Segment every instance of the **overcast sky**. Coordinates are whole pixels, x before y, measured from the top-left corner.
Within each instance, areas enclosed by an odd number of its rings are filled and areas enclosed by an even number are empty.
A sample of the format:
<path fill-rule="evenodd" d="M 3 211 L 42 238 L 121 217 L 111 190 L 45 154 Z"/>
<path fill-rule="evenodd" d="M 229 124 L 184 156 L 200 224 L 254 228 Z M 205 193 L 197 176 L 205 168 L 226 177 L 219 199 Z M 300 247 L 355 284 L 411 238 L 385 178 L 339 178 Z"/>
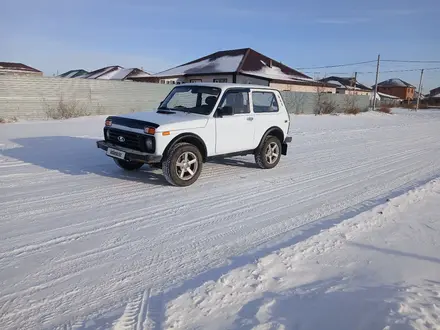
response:
<path fill-rule="evenodd" d="M 289 0 L 229 0 L 213 1 L 191 0 L 158 0 L 0 0 L 0 61 L 13 61 L 25 63 L 41 70 L 47 75 L 78 68 L 91 70 L 110 65 L 120 65 L 126 67 L 140 67 L 151 72 L 157 72 L 219 50 L 250 47 L 294 68 L 302 68 L 374 60 L 379 52 L 384 59 L 440 61 L 440 0 L 372 0 L 368 1 L 336 0 L 297 1 Z M 375 70 L 375 63 L 331 69 L 301 70 L 312 76 L 327 76 L 333 73 L 347 76 L 359 71 L 358 80 L 366 84 L 374 83 L 374 74 L 368 72 Z M 381 67 L 383 71 L 440 67 L 440 63 L 424 64 L 420 63 L 410 64 L 384 62 Z M 406 80 L 414 85 L 418 85 L 419 71 L 381 74 L 380 80 L 396 77 Z M 424 91 L 440 85 L 440 70 L 425 71 Z"/>

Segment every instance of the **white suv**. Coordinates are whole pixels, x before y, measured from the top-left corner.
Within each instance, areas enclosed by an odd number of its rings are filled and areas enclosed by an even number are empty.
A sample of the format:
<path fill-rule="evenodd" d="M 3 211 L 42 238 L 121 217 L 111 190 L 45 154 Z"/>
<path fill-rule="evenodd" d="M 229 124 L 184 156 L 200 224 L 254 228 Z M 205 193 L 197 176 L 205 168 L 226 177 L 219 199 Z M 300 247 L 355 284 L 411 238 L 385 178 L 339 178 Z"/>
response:
<path fill-rule="evenodd" d="M 118 166 L 126 170 L 137 170 L 145 163 L 163 169 L 164 176 L 169 183 L 178 186 L 189 186 L 197 180 L 201 172 L 203 163 L 214 157 L 224 157 L 253 154 L 259 167 L 266 169 L 275 167 L 280 160 L 281 155 L 287 155 L 287 143 L 292 140 L 287 135 L 290 124 L 289 115 L 286 110 L 281 94 L 276 90 L 264 86 L 211 83 L 200 83 L 196 84 L 184 84 L 175 87 L 161 103 L 155 112 L 142 112 L 108 117 L 105 122 L 104 134 L 105 140 L 96 142 L 98 147 L 105 150 L 107 155 L 113 158 Z"/>

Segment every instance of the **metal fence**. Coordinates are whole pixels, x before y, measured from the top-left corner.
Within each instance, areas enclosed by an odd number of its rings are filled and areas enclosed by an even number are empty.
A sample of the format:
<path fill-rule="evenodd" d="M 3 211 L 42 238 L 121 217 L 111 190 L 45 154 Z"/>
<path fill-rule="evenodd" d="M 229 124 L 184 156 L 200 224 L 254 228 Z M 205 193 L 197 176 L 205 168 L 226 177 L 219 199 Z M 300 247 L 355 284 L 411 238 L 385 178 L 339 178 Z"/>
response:
<path fill-rule="evenodd" d="M 369 95 L 352 95 L 336 94 L 299 92 L 291 92 L 287 91 L 285 92 L 281 92 L 289 113 L 298 114 L 315 114 L 319 113 L 320 104 L 324 103 L 331 104 L 331 107 L 335 109 L 334 112 L 344 112 L 349 107 L 355 107 L 362 111 L 367 111 L 369 107 Z"/>
<path fill-rule="evenodd" d="M 151 108 L 157 107 L 161 100 L 168 94 L 172 87 L 171 85 L 122 81 L 59 78 L 45 77 L 25 77 L 0 75 L 0 117 L 5 118 L 15 117 L 25 119 L 45 119 L 48 110 L 55 108 L 62 102 L 67 107 L 76 107 L 91 115 L 102 114 L 114 114 L 140 111 Z"/>

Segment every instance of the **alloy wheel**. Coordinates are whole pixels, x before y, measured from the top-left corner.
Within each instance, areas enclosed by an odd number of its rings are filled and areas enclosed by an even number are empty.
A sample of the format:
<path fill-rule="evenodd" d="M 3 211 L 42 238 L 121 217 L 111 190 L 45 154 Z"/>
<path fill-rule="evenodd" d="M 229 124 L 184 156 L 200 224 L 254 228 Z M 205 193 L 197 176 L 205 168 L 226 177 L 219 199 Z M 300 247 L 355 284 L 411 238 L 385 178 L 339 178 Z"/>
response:
<path fill-rule="evenodd" d="M 194 177 L 194 176 L 197 172 L 198 168 L 198 162 L 197 157 L 193 152 L 187 151 L 186 151 L 179 156 L 176 163 L 176 172 L 179 178 L 183 180 L 189 180 Z"/>

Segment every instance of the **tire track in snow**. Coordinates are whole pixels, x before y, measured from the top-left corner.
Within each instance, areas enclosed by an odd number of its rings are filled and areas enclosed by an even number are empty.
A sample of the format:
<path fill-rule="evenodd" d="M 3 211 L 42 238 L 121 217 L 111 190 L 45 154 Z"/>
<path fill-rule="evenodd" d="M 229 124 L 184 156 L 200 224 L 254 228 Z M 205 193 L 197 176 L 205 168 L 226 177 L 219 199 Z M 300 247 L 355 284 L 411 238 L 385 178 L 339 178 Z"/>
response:
<path fill-rule="evenodd" d="M 113 328 L 115 330 L 143 330 L 148 328 L 143 326 L 148 322 L 147 318 L 148 308 L 151 291 L 150 287 L 139 294 L 138 294 L 136 298 L 129 302 L 126 306 L 123 313 Z"/>
<path fill-rule="evenodd" d="M 339 181 L 338 175 L 347 173 L 357 169 L 368 167 L 377 162 L 375 159 L 374 161 L 355 166 L 342 170 L 317 176 L 313 176 L 294 183 L 290 183 L 285 181 L 274 188 L 266 190 L 260 190 L 257 192 L 253 192 L 247 197 L 243 197 L 241 200 L 244 207 L 242 205 L 238 206 L 234 209 L 228 209 L 229 216 L 234 216 L 234 218 L 245 214 L 252 210 L 257 206 L 264 206 L 269 205 L 282 196 L 287 197 L 298 193 L 296 191 L 284 192 L 286 187 L 293 188 L 297 186 L 308 184 L 317 181 L 318 183 L 307 188 L 316 188 L 322 185 L 321 180 L 331 177 L 335 177 L 338 179 L 329 182 Z M 217 218 L 224 213 L 223 207 L 231 203 L 226 201 L 225 204 L 221 203 L 217 204 L 220 210 L 216 213 L 211 213 L 207 216 L 195 219 L 185 222 L 178 226 L 174 226 L 173 230 L 193 224 L 197 224 L 199 225 L 207 219 Z M 396 156 L 405 155 L 405 156 L 391 163 L 393 164 L 412 157 L 412 155 L 408 156 L 408 152 L 401 152 L 395 154 L 389 155 L 379 160 L 385 160 L 386 158 L 395 159 Z M 167 232 L 167 237 L 172 236 L 175 231 Z M 181 236 L 183 233 L 177 230 L 176 235 Z M 277 192 L 283 192 L 277 195 L 272 195 Z M 267 195 L 271 195 L 272 197 L 268 200 Z M 205 225 L 212 225 L 209 222 Z M 421 154 L 421 152 L 416 152 L 416 154 Z M 263 197 L 260 200 L 259 197 Z M 226 219 L 230 219 L 227 216 Z"/>
<path fill-rule="evenodd" d="M 324 195 L 332 192 L 337 190 L 341 190 L 353 184 L 354 183 L 352 183 L 345 186 L 341 186 L 334 189 L 329 189 L 331 190 L 322 193 L 322 195 Z M 179 255 L 180 250 L 174 250 L 170 251 L 171 256 L 172 255 Z M 185 247 L 185 246 L 180 249 L 189 249 L 193 248 L 196 250 L 197 246 L 191 245 L 187 247 Z M 302 203 L 300 202 L 308 201 L 313 199 L 313 197 L 311 198 L 305 199 L 298 202 L 297 204 Z M 378 176 L 381 175 L 388 173 L 390 171 L 384 171 L 380 173 L 379 172 Z M 293 230 L 302 226 L 304 225 L 301 225 L 293 228 L 289 230 Z M 168 263 L 167 260 L 161 260 L 162 263 Z M 397 159 L 396 162 L 401 162 L 401 159 Z M 280 234 L 279 233 L 276 233 L 272 236 L 276 236 Z M 226 233 L 223 235 L 229 235 L 232 233 Z M 131 275 L 136 276 L 137 274 L 136 272 Z M 180 259 L 178 258 L 171 258 L 174 260 Z M 365 181 L 367 181 L 371 178 L 366 178 Z M 202 241 L 199 245 L 204 245 Z M 263 241 L 266 241 L 270 238 L 267 238 Z M 407 166 L 403 165 L 402 168 Z M 244 219 L 243 222 L 245 222 Z M 261 243 L 263 242 L 258 242 Z"/>
<path fill-rule="evenodd" d="M 111 225 L 103 226 L 96 226 L 96 222 L 93 229 L 87 230 L 70 235 L 56 238 L 38 244 L 28 245 L 8 251 L 0 253 L 0 260 L 6 257 L 10 257 L 33 251 L 37 251 L 41 248 L 64 243 L 71 241 L 80 239 L 86 236 L 98 233 L 141 221 L 145 218 L 141 216 L 142 217 L 128 218 L 122 221 L 117 221 Z M 374 160 L 360 165 L 356 165 L 350 168 L 333 172 L 303 180 L 302 182 L 294 184 L 288 182 L 283 184 L 280 184 L 275 188 L 270 189 L 270 193 L 284 190 L 286 186 L 293 187 L 301 183 L 307 183 L 320 180 L 327 177 L 336 176 L 352 170 L 369 166 L 378 160 Z M 252 196 L 242 199 L 247 206 L 244 210 L 241 207 L 237 210 L 230 212 L 230 215 L 237 217 L 249 211 L 258 205 L 262 206 L 272 203 L 272 200 L 266 200 L 262 202 L 259 201 L 250 203 L 246 201 L 250 199 L 254 200 L 255 198 L 266 194 L 266 191 L 256 192 L 248 195 Z M 160 208 L 156 210 L 149 208 L 144 208 L 150 210 L 150 213 L 163 212 L 171 208 L 172 210 L 172 206 L 168 205 L 164 208 Z M 408 152 L 400 152 L 381 158 L 381 162 L 389 158 L 394 158 L 402 154 L 408 154 Z M 214 218 L 223 213 L 223 211 L 219 211 L 218 213 L 211 213 L 208 218 Z M 191 222 L 199 223 L 205 219 L 203 218 L 197 218 Z M 218 196 L 206 198 L 208 200 L 217 200 Z M 223 207 L 231 203 L 231 201 L 227 201 L 220 207 Z M 167 218 L 169 215 L 164 214 L 163 218 Z M 223 196 L 224 192 L 221 193 Z"/>
<path fill-rule="evenodd" d="M 312 141 L 302 139 L 276 169 L 270 172 L 231 166 L 207 164 L 206 175 L 191 189 L 178 190 L 131 181 L 120 184 L 120 180 L 91 173 L 82 177 L 53 172 L 36 175 L 37 180 L 44 179 L 44 187 L 31 194 L 32 182 L 14 190 L 14 194 L 25 199 L 34 195 L 51 198 L 44 207 L 48 212 L 29 216 L 37 221 L 29 222 L 26 211 L 43 206 L 38 203 L 20 206 L 18 200 L 6 207 L 20 209 L 19 213 L 0 216 L 0 225 L 8 224 L 9 231 L 2 231 L 7 239 L 0 242 L 0 253 L 22 247 L 23 242 L 28 241 L 37 244 L 61 237 L 60 233 L 83 234 L 75 240 L 55 244 L 2 259 L 2 265 L 22 265 L 28 260 L 43 260 L 42 265 L 29 274 L 8 279 L 10 297 L 10 310 L 6 312 L 5 324 L 31 328 L 41 311 L 54 310 L 60 313 L 46 313 L 45 325 L 57 325 L 60 319 L 89 315 L 95 312 L 100 316 L 106 310 L 110 310 L 130 296 L 146 287 L 164 288 L 168 285 L 174 285 L 249 249 L 332 212 L 352 207 L 370 197 L 384 194 L 394 187 L 402 187 L 415 180 L 429 176 L 439 169 L 438 152 L 434 123 L 425 123 L 412 132 L 415 126 L 399 125 L 398 130 L 382 128 L 355 133 L 360 135 L 358 139 L 336 130 L 331 138 L 312 137 Z M 267 214 L 270 204 L 262 204 L 271 198 L 273 205 L 286 208 Z M 113 203 L 120 203 L 106 213 L 102 209 Z M 106 194 L 115 192 L 121 196 L 106 199 Z M 253 207 L 241 214 L 240 209 L 252 203 Z M 23 307 L 24 300 L 34 300 L 34 304 Z M 92 217 L 86 214 L 94 209 L 101 210 Z M 226 209 L 238 213 L 228 219 Z M 389 139 L 380 139 L 390 132 L 394 132 Z M 70 210 L 64 204 L 70 203 L 76 207 Z M 95 233 L 89 230 L 111 227 Z M 146 215 L 154 213 L 155 219 L 147 219 Z M 81 185 L 88 192 L 81 196 Z M 216 213 L 211 219 L 202 217 Z M 243 175 L 247 180 L 236 180 Z M 124 220 L 139 219 L 131 223 Z M 58 185 L 64 186 L 64 191 L 59 189 Z M 6 298 L 0 295 L 0 303 Z M 118 222 L 122 222 L 120 226 L 113 227 Z"/>
<path fill-rule="evenodd" d="M 238 215 L 241 215 L 245 213 L 254 207 L 254 205 L 252 205 L 247 209 L 246 209 Z M 268 204 L 272 203 L 272 199 L 269 199 L 266 202 L 266 204 Z M 392 155 L 390 155 L 387 157 L 395 158 L 396 154 Z M 319 184 L 315 186 L 311 186 L 308 188 L 314 188 L 319 186 Z M 181 236 L 184 234 L 181 232 L 177 232 L 178 235 Z M 295 203 L 294 205 L 295 205 L 305 201 L 304 200 L 300 200 L 299 203 Z M 394 162 L 399 162 L 403 161 L 400 159 L 398 159 Z M 220 237 L 231 234 L 231 233 L 226 233 Z M 239 222 L 246 222 L 244 221 L 250 218 L 246 218 L 243 220 Z M 350 168 L 346 170 L 349 171 L 350 171 L 354 168 Z M 121 244 L 119 247 L 122 248 L 125 246 Z M 277 199 L 279 196 L 275 196 L 273 199 Z M 369 164 L 365 164 L 362 166 L 369 166 Z M 254 204 L 261 204 L 261 202 L 257 202 Z M 206 242 L 204 241 L 202 236 L 201 242 Z M 202 219 L 198 219 L 199 225 L 201 221 L 200 220 Z M 273 191 L 269 191 L 269 193 L 273 194 Z M 101 252 L 109 251 L 106 249 Z M 222 219 L 225 220 L 229 220 L 229 218 L 227 219 Z M 152 263 L 154 259 L 153 257 L 152 261 Z M 363 167 L 361 166 L 356 166 L 359 167 Z M 241 208 L 237 209 L 240 210 L 240 209 Z M 266 214 L 268 213 L 263 213 Z"/>
<path fill-rule="evenodd" d="M 174 255 L 180 255 L 181 250 L 189 249 L 190 250 L 198 250 L 200 246 L 208 246 L 207 242 L 218 240 L 227 236 L 229 237 L 240 236 L 240 229 L 245 229 L 240 224 L 242 223 L 247 224 L 251 219 L 255 219 L 255 215 L 253 214 L 243 218 L 236 222 L 226 221 L 226 222 L 231 223 L 231 229 L 225 232 L 213 236 L 208 234 L 199 228 L 197 231 L 199 234 L 193 236 L 193 242 L 188 246 L 183 245 L 179 248 L 175 250 L 171 250 L 169 254 Z M 295 203 L 287 204 L 278 207 L 276 212 L 270 209 L 262 213 L 258 213 L 258 218 L 263 218 L 266 216 L 271 215 L 271 217 L 264 219 L 264 222 L 270 223 L 275 222 L 276 218 L 285 214 L 284 210 L 291 208 L 296 205 L 303 204 L 312 201 L 317 197 L 331 194 L 337 191 L 340 191 L 351 186 L 358 184 L 360 182 L 351 182 L 344 185 L 340 185 L 320 192 L 320 194 L 316 195 L 311 194 L 306 197 L 296 200 Z M 375 177 L 382 176 L 393 171 L 391 170 L 384 170 L 362 180 L 367 182 Z M 286 228 L 282 228 L 277 232 L 276 232 L 270 237 L 265 237 L 262 242 L 258 241 L 257 245 L 269 240 L 274 237 L 286 232 Z M 297 229 L 311 222 L 306 223 L 302 223 L 296 227 L 288 228 L 289 231 Z M 258 228 L 252 231 L 247 233 L 246 237 L 248 237 L 258 232 Z M 277 196 L 272 199 L 267 199 L 266 204 L 273 203 L 273 200 L 277 200 Z M 176 245 L 180 246 L 185 240 L 181 239 L 176 241 Z M 235 220 L 235 214 L 232 218 L 228 217 L 221 219 L 224 220 Z M 179 231 L 175 236 L 182 237 L 186 235 Z M 320 214 L 315 219 L 317 220 L 324 215 Z M 244 210 L 242 215 L 248 213 L 249 210 Z M 216 229 L 215 227 L 210 230 L 216 233 Z M 396 163 L 400 162 L 402 159 L 397 159 Z M 405 165 L 400 168 L 407 167 Z M 328 213 L 323 216 L 329 215 Z M 248 240 L 247 238 L 243 240 Z"/>

